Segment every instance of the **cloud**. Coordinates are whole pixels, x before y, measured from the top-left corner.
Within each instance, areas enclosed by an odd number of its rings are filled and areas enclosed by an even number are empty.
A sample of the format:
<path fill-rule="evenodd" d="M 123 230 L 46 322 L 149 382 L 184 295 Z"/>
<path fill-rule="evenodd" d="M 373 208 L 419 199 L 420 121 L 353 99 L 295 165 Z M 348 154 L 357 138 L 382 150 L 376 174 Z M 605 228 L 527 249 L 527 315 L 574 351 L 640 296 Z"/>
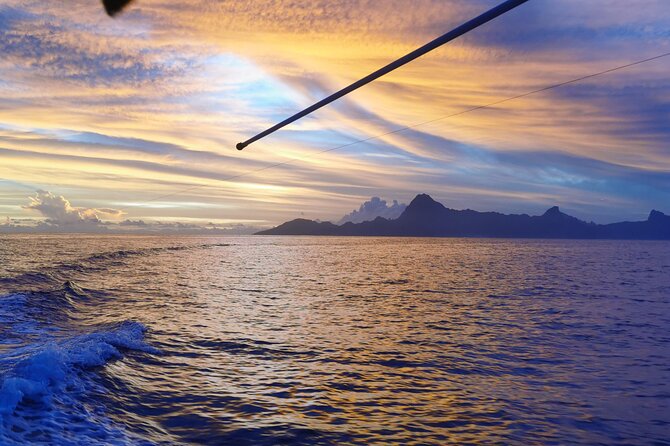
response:
<path fill-rule="evenodd" d="M 101 223 L 104 208 L 127 207 L 131 221 L 195 221 L 280 223 L 303 211 L 310 217 L 336 219 L 361 203 L 360 197 L 393 196 L 406 201 L 419 192 L 428 192 L 456 207 L 535 213 L 554 203 L 606 220 L 612 215 L 631 219 L 668 201 L 670 91 L 668 58 L 551 91 L 308 158 L 316 152 L 380 134 L 665 51 L 670 10 L 666 0 L 536 0 L 418 60 L 240 153 L 233 145 L 494 5 L 494 0 L 347 0 L 220 2 L 205 0 L 154 0 L 135 3 L 116 20 L 108 19 L 98 1 L 72 0 L 72 7 L 63 8 L 61 2 L 5 0 L 0 7 L 0 177 L 39 189 L 84 192 L 99 213 L 71 212 L 61 216 L 88 227 L 132 228 Z M 22 217 L 25 191 L 5 182 L 0 190 L 0 216 Z M 159 207 L 152 200 L 167 195 Z"/>
<path fill-rule="evenodd" d="M 120 221 L 116 221 L 126 214 L 121 210 L 109 208 L 97 208 L 75 207 L 66 197 L 44 190 L 38 190 L 34 196 L 29 197 L 30 203 L 21 208 L 25 210 L 38 212 L 43 218 L 15 218 L 5 217 L 4 222 L 0 222 L 0 233 L 60 233 L 77 232 L 119 234 L 171 234 L 194 235 L 244 235 L 251 234 L 270 227 L 267 225 L 258 225 L 253 222 L 242 223 L 238 222 L 203 222 L 177 221 L 152 221 L 125 219 Z"/>
<path fill-rule="evenodd" d="M 108 230 L 114 233 L 158 234 L 202 235 L 248 235 L 253 234 L 267 228 L 267 226 L 258 226 L 242 224 L 234 224 L 222 225 L 209 222 L 205 224 L 199 224 L 179 222 L 146 222 L 142 220 L 125 220 L 117 224 L 108 224 Z"/>
<path fill-rule="evenodd" d="M 99 226 L 102 222 L 102 219 L 112 219 L 121 217 L 124 213 L 119 210 L 107 208 L 91 208 L 73 207 L 69 201 L 61 195 L 55 195 L 48 191 L 42 190 L 38 190 L 34 197 L 29 197 L 30 203 L 23 208 L 39 212 L 42 216 L 46 217 L 46 224 L 57 227 L 78 227 L 82 228 Z"/>
<path fill-rule="evenodd" d="M 134 220 L 127 219 L 122 221 L 119 224 L 119 226 L 136 227 L 146 227 L 148 226 L 146 222 L 142 220 L 138 220 L 134 221 Z"/>
<path fill-rule="evenodd" d="M 407 206 L 406 204 L 399 204 L 397 200 L 393 200 L 393 204 L 389 206 L 386 201 L 381 199 L 378 197 L 373 197 L 368 201 L 364 202 L 359 208 L 344 216 L 339 220 L 338 224 L 342 224 L 348 222 L 359 223 L 365 221 L 371 221 L 378 217 L 382 217 L 388 219 L 394 219 L 400 216 Z"/>
<path fill-rule="evenodd" d="M 62 225 L 55 224 L 51 221 L 32 219 L 11 219 L 7 217 L 4 222 L 0 222 L 0 233 L 68 233 L 77 232 L 115 234 L 160 235 L 201 235 L 224 236 L 250 235 L 270 227 L 269 225 L 229 224 L 217 224 L 213 223 L 199 224 L 179 222 L 146 222 L 142 220 L 124 220 L 120 222 L 115 222 L 96 220 L 91 220 Z"/>

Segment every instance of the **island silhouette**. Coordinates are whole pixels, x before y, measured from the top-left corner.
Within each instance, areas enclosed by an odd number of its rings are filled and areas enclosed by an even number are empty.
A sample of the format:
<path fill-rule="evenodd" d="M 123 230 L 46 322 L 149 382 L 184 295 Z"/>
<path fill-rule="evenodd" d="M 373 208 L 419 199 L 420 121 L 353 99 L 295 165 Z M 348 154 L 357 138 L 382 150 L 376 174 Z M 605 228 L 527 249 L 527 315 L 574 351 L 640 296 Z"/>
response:
<path fill-rule="evenodd" d="M 305 219 L 297 219 L 286 222 L 276 227 L 256 233 L 258 235 L 308 235 L 331 236 L 403 236 L 426 237 L 537 238 L 572 239 L 609 239 L 670 240 L 670 217 L 653 209 L 646 221 L 626 222 L 607 224 L 599 224 L 584 221 L 564 213 L 556 206 L 549 209 L 541 216 L 530 216 L 526 214 L 504 214 L 496 212 L 480 212 L 472 210 L 455 210 L 446 207 L 426 194 L 418 194 L 397 219 L 387 219 L 379 217 L 371 221 L 338 225 L 328 222 L 321 222 Z"/>

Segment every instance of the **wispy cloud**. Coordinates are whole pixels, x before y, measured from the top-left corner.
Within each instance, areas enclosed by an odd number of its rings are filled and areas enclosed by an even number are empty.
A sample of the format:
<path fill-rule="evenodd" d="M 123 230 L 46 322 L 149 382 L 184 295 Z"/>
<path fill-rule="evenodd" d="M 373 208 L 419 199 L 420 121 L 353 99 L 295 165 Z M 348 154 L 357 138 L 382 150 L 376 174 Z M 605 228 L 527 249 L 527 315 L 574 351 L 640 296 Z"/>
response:
<path fill-rule="evenodd" d="M 238 142 L 493 5 L 495 0 L 405 0 L 296 2 L 288 0 L 237 2 L 146 0 L 134 3 L 120 18 L 109 20 L 97 2 L 74 0 L 65 8 L 60 2 L 6 0 L 0 9 L 0 178 L 63 192 L 76 203 L 82 200 L 94 209 L 123 209 L 132 221 L 197 219 L 199 223 L 226 220 L 278 223 L 302 213 L 311 218 L 336 219 L 370 196 L 392 196 L 408 202 L 417 192 L 429 192 L 452 206 L 537 213 L 555 202 L 574 212 L 608 222 L 611 218 L 634 218 L 670 201 L 668 189 L 670 123 L 670 60 L 662 60 L 542 94 L 313 157 L 319 151 L 439 117 L 564 80 L 670 50 L 670 11 L 665 0 L 561 0 L 536 0 L 371 85 L 340 102 L 242 152 L 233 149 Z M 2 214 L 18 219 L 38 210 L 24 207 L 25 191 L 3 182 Z M 299 160 L 254 174 L 245 173 L 295 158 Z M 161 196 L 169 206 L 142 206 Z"/>

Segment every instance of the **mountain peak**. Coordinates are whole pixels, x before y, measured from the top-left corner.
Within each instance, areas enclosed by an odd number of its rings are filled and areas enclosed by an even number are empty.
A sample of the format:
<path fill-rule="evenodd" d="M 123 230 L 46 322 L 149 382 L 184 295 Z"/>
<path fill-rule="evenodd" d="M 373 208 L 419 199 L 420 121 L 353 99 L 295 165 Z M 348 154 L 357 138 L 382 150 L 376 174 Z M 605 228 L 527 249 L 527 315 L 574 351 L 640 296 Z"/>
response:
<path fill-rule="evenodd" d="M 562 215 L 562 213 L 559 208 L 558 206 L 554 206 L 550 208 L 542 215 L 547 217 L 551 216 L 555 216 Z"/>
<path fill-rule="evenodd" d="M 423 214 L 430 213 L 434 211 L 444 209 L 444 206 L 430 197 L 428 194 L 418 194 L 410 203 L 402 214 L 406 216 L 412 214 L 416 215 L 419 214 Z"/>
<path fill-rule="evenodd" d="M 652 210 L 649 215 L 648 220 L 649 221 L 660 221 L 666 219 L 667 217 L 664 213 L 656 210 Z"/>
<path fill-rule="evenodd" d="M 424 207 L 428 206 L 441 205 L 427 194 L 418 194 L 410 203 L 409 207 Z"/>

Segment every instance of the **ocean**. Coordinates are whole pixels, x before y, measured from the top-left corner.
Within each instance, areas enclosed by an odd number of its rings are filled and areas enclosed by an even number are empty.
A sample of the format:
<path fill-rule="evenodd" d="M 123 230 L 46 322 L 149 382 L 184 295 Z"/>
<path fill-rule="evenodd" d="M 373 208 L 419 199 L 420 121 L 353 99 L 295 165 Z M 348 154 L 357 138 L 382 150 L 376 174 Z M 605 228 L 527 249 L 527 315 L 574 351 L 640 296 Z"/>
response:
<path fill-rule="evenodd" d="M 403 238 L 235 237 L 218 238 L 63 235 L 0 236 L 0 445 L 347 445 L 544 444 L 670 445 L 670 242 Z"/>

